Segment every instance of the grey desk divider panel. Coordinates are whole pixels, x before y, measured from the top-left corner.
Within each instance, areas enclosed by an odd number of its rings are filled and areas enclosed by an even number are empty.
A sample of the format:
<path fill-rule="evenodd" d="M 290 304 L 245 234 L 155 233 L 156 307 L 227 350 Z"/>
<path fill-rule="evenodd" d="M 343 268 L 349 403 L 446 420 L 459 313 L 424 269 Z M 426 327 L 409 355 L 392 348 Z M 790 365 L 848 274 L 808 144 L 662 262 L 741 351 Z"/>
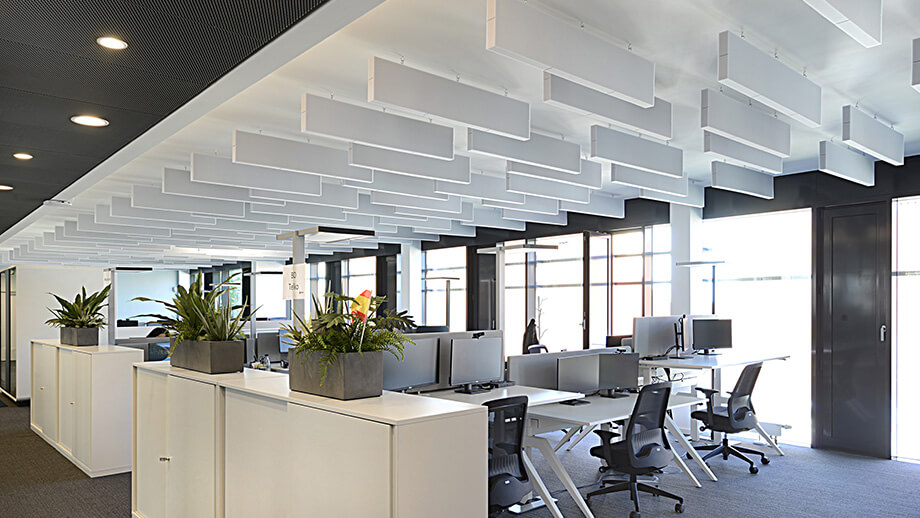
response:
<path fill-rule="evenodd" d="M 439 349 L 440 345 L 437 337 L 419 338 L 416 334 L 413 338 L 414 344 L 406 344 L 404 352 L 404 360 L 400 361 L 396 356 L 388 352 L 384 352 L 383 367 L 383 389 L 388 390 L 396 390 L 426 388 L 438 382 Z"/>
<path fill-rule="evenodd" d="M 262 333 L 258 333 L 256 339 L 256 353 L 260 359 L 263 355 L 267 355 L 272 362 L 281 362 L 281 354 L 279 336 L 279 332 L 264 332 Z"/>
<path fill-rule="evenodd" d="M 623 346 L 618 348 L 588 349 L 551 353 L 521 355 L 508 357 L 508 380 L 520 385 L 557 390 L 557 358 L 589 354 L 618 354 L 624 351 Z"/>
<path fill-rule="evenodd" d="M 475 330 L 471 331 L 440 333 L 412 333 L 405 335 L 410 339 L 414 341 L 431 338 L 436 338 L 439 342 L 438 365 L 438 383 L 436 384 L 423 387 L 424 392 L 452 388 L 449 382 L 450 370 L 450 361 L 451 339 L 468 339 L 480 334 L 482 338 L 502 338 L 502 332 L 497 330 Z"/>

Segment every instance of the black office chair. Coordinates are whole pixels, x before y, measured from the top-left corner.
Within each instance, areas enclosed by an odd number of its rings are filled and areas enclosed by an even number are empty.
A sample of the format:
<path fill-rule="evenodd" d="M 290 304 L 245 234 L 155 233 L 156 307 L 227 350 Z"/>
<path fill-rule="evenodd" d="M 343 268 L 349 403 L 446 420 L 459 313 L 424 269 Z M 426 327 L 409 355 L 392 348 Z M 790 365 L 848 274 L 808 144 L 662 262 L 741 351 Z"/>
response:
<path fill-rule="evenodd" d="M 489 401 L 483 404 L 488 407 L 489 417 L 488 426 L 489 516 L 497 516 L 510 507 L 521 502 L 533 489 L 524 465 L 522 447 L 528 400 L 527 396 L 519 396 Z"/>
<path fill-rule="evenodd" d="M 730 395 L 727 406 L 715 406 L 714 397 L 718 390 L 699 388 L 695 389 L 706 394 L 708 399 L 706 411 L 699 410 L 692 412 L 690 416 L 704 423 L 702 428 L 724 433 L 721 444 L 696 447 L 696 451 L 710 451 L 703 458 L 703 461 L 720 454 L 725 461 L 731 456 L 741 459 L 748 463 L 750 473 L 755 475 L 759 471 L 754 462 L 743 454 L 759 455 L 763 464 L 769 464 L 769 460 L 764 453 L 753 449 L 729 445 L 727 434 L 738 433 L 753 429 L 757 423 L 757 417 L 751 401 L 751 395 L 763 363 L 755 363 L 745 367 L 734 388 Z"/>
<path fill-rule="evenodd" d="M 626 429 L 625 440 L 617 442 L 612 442 L 619 434 L 606 430 L 594 431 L 601 437 L 601 444 L 590 449 L 591 455 L 603 459 L 609 469 L 630 475 L 629 481 L 619 482 L 603 482 L 614 484 L 587 494 L 587 499 L 602 494 L 630 490 L 630 499 L 634 502 L 635 510 L 630 513 L 630 518 L 638 518 L 640 514 L 638 495 L 639 491 L 676 500 L 675 511 L 681 514 L 684 509 L 683 498 L 650 485 L 636 481 L 638 476 L 659 472 L 669 464 L 673 457 L 665 434 L 664 421 L 670 393 L 670 383 L 660 383 L 644 386 L 641 390 Z"/>
<path fill-rule="evenodd" d="M 545 345 L 538 344 L 534 344 L 527 347 L 527 354 L 543 353 L 547 353 L 549 351 Z"/>

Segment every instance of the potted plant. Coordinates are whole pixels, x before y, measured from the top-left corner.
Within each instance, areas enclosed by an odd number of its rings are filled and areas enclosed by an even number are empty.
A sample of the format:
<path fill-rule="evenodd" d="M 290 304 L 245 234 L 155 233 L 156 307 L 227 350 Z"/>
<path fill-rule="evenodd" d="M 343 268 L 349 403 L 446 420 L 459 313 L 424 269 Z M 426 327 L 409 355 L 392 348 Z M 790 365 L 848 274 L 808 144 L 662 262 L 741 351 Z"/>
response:
<path fill-rule="evenodd" d="M 156 314 L 137 315 L 155 318 L 157 323 L 167 329 L 171 339 L 170 358 L 171 365 L 211 374 L 241 372 L 245 363 L 245 345 L 242 330 L 245 324 L 243 316 L 246 305 L 234 306 L 219 303 L 220 297 L 230 289 L 226 286 L 235 276 L 230 277 L 216 286 L 208 293 L 203 292 L 203 276 L 199 273 L 188 289 L 182 286 L 177 287 L 176 294 L 171 302 L 139 297 L 131 300 L 160 303 L 176 316 Z"/>
<path fill-rule="evenodd" d="M 405 343 L 413 343 L 401 332 L 415 325 L 406 312 L 381 311 L 378 315 L 378 309 L 387 297 L 375 297 L 367 290 L 356 298 L 328 292 L 322 306 L 313 298 L 315 317 L 308 323 L 296 313 L 293 325 L 283 325 L 286 336 L 291 342 L 294 355 L 289 364 L 289 384 L 291 390 L 344 400 L 378 396 L 382 393 L 383 355 L 387 351 L 402 360 Z"/>
<path fill-rule="evenodd" d="M 61 306 L 59 309 L 48 309 L 55 317 L 46 321 L 46 324 L 60 328 L 60 341 L 62 345 L 85 346 L 94 346 L 99 344 L 99 328 L 105 326 L 106 322 L 101 310 L 107 305 L 105 302 L 111 288 L 111 284 L 99 291 L 88 295 L 84 286 L 76 296 L 73 303 L 57 295 L 52 294 Z"/>

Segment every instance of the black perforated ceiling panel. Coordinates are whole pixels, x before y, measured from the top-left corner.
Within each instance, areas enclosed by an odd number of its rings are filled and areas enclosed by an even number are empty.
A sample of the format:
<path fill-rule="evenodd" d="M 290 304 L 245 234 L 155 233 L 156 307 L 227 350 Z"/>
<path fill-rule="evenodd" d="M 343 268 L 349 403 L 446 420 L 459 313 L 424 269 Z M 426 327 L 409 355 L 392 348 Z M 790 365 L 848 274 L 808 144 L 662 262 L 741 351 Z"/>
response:
<path fill-rule="evenodd" d="M 184 103 L 278 35 L 323 4 L 326 0 L 117 1 L 59 0 L 1 0 L 0 5 L 0 184 L 12 184 L 16 190 L 0 193 L 0 233 Z M 96 113 L 110 120 L 111 126 L 99 129 L 83 128 L 68 122 L 74 113 Z M 96 45 L 97 36 L 116 36 L 130 43 L 128 49 L 116 52 Z M 36 156 L 31 162 L 18 161 L 10 155 L 16 151 L 27 151 Z"/>

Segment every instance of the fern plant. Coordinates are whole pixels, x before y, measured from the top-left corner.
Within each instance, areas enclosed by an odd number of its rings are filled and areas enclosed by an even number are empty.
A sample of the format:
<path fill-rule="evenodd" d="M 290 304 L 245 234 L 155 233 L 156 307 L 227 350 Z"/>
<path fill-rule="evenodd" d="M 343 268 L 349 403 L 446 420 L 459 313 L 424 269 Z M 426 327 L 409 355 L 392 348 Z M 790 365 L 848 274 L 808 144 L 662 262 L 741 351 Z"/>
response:
<path fill-rule="evenodd" d="M 84 286 L 72 302 L 54 294 L 50 294 L 57 300 L 61 307 L 57 309 L 47 308 L 55 317 L 45 321 L 47 325 L 58 327 L 79 328 L 99 328 L 105 326 L 106 322 L 101 309 L 108 305 L 105 303 L 112 285 L 108 285 L 104 289 L 88 295 Z"/>
<path fill-rule="evenodd" d="M 230 341 L 244 338 L 241 331 L 245 323 L 243 315 L 247 305 L 233 306 L 226 304 L 219 304 L 220 297 L 230 289 L 227 285 L 233 281 L 237 274 L 232 276 L 218 284 L 209 292 L 205 293 L 203 287 L 203 276 L 200 272 L 187 290 L 184 286 L 178 286 L 175 297 L 170 302 L 143 297 L 136 297 L 131 300 L 145 302 L 156 302 L 162 305 L 175 316 L 159 314 L 143 314 L 136 317 L 153 317 L 157 324 L 165 328 L 171 337 L 175 338 L 170 353 L 172 353 L 178 343 L 185 341 Z"/>
<path fill-rule="evenodd" d="M 413 319 L 409 316 L 407 311 L 396 312 L 391 310 L 378 312 L 380 306 L 387 298 L 382 296 L 371 297 L 365 316 L 353 312 L 349 309 L 353 303 L 357 303 L 355 298 L 333 293 L 327 293 L 322 306 L 314 296 L 313 301 L 315 317 L 307 323 L 300 315 L 294 314 L 294 322 L 290 325 L 282 325 L 285 335 L 292 343 L 294 352 L 301 358 L 301 363 L 312 353 L 320 354 L 321 386 L 324 382 L 329 367 L 335 364 L 341 355 L 349 353 L 362 353 L 366 351 L 388 351 L 402 361 L 405 344 L 413 342 L 401 332 L 415 326 Z"/>

